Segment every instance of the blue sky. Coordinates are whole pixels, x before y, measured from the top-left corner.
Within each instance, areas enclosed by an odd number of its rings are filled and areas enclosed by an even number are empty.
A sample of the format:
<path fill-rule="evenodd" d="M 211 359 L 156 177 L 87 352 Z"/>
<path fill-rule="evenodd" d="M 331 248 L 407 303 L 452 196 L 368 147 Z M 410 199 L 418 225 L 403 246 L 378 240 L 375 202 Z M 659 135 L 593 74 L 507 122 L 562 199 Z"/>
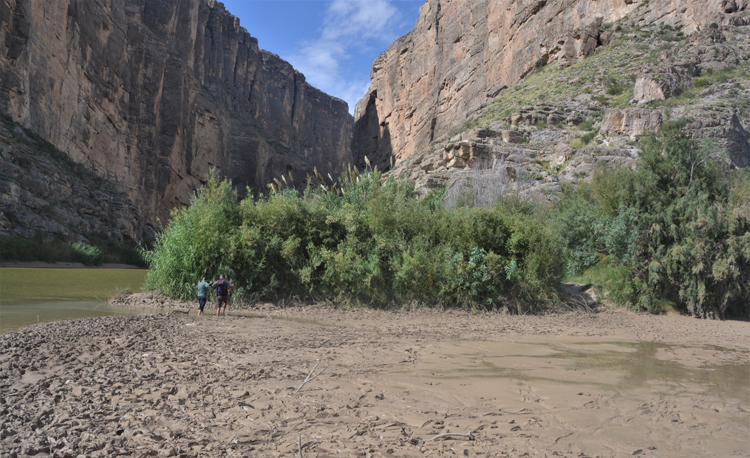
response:
<path fill-rule="evenodd" d="M 425 0 L 222 0 L 229 11 L 240 19 L 240 23 L 253 36 L 258 38 L 260 47 L 279 55 L 304 74 L 310 84 L 330 94 L 347 101 L 351 113 L 357 101 L 367 92 L 372 64 L 375 58 L 397 39 L 411 30 L 418 16 L 418 10 Z"/>

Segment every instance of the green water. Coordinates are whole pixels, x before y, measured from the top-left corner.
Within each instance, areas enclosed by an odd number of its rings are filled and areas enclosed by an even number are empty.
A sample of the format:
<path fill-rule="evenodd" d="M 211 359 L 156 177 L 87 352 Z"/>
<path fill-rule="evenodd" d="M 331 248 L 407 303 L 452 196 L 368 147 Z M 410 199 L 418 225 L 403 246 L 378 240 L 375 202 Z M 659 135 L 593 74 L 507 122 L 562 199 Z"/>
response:
<path fill-rule="evenodd" d="M 57 268 L 45 269 L 23 268 L 0 268 L 0 334 L 6 333 L 23 326 L 39 322 L 88 317 L 115 315 L 156 313 L 153 309 L 111 306 L 106 302 L 108 298 L 127 288 L 135 293 L 141 290 L 147 271 L 138 269 L 75 269 Z"/>

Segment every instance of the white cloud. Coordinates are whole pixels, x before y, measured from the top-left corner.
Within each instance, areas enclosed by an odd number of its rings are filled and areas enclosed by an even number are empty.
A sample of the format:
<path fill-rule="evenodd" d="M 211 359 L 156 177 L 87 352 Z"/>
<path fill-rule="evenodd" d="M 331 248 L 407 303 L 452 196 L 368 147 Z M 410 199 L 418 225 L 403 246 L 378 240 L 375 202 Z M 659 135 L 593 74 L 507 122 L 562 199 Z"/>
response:
<path fill-rule="evenodd" d="M 396 38 L 396 31 L 400 18 L 400 12 L 391 0 L 333 0 L 330 5 L 319 37 L 304 44 L 296 55 L 290 57 L 291 63 L 306 76 L 308 82 L 324 91 L 347 101 L 352 112 L 357 101 L 366 93 L 369 86 L 369 74 L 353 76 L 348 70 L 347 63 L 351 64 L 356 54 L 364 49 L 375 47 L 383 50 Z"/>

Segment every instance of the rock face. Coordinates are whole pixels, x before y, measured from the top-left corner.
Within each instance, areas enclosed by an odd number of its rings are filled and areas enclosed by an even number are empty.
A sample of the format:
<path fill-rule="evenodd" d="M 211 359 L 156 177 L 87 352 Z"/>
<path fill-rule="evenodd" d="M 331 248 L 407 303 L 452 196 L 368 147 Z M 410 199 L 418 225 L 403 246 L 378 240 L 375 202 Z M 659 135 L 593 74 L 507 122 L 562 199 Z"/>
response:
<path fill-rule="evenodd" d="M 137 206 L 122 192 L 118 191 L 113 183 L 92 173 L 47 142 L 42 140 L 29 131 L 23 129 L 5 116 L 0 116 L 0 238 L 9 236 L 32 238 L 38 235 L 73 242 L 89 242 L 83 234 L 103 235 L 114 240 L 133 240 L 141 237 L 150 238 L 155 228 L 147 222 L 142 221 Z"/>
<path fill-rule="evenodd" d="M 482 129 L 462 132 L 460 141 L 449 141 L 440 149 L 434 152 L 420 152 L 397 164 L 388 174 L 399 176 L 404 174 L 414 181 L 416 189 L 425 194 L 438 187 L 446 187 L 446 200 L 449 206 L 460 200 L 475 206 L 493 205 L 501 194 L 512 193 L 523 198 L 540 201 L 557 199 L 562 191 L 561 182 L 574 183 L 592 175 L 597 166 L 604 164 L 611 166 L 632 166 L 637 157 L 638 150 L 625 145 L 607 146 L 587 146 L 574 150 L 568 144 L 587 131 L 563 130 L 551 128 L 531 131 Z"/>
<path fill-rule="evenodd" d="M 663 116 L 661 111 L 645 109 L 630 108 L 622 110 L 616 109 L 607 110 L 602 121 L 600 129 L 600 133 L 604 135 L 611 134 L 627 135 L 632 138 L 643 134 L 650 131 L 656 131 L 661 127 L 663 120 Z"/>
<path fill-rule="evenodd" d="M 654 100 L 665 100 L 671 97 L 678 95 L 685 89 L 691 86 L 693 78 L 699 75 L 699 70 L 695 65 L 688 64 L 683 66 L 672 66 L 656 71 L 648 69 L 641 71 L 635 83 L 633 98 L 640 104 L 647 103 Z"/>
<path fill-rule="evenodd" d="M 166 219 L 171 208 L 189 203 L 190 196 L 212 167 L 231 180 L 241 192 L 248 186 L 260 191 L 273 178 L 291 172 L 299 186 L 313 167 L 336 175 L 350 159 L 352 119 L 345 102 L 327 95 L 307 84 L 303 75 L 275 55 L 260 49 L 257 42 L 221 4 L 212 0 L 58 0 L 11 0 L 0 3 L 0 102 L 0 109 L 89 169 L 114 182 L 134 201 L 145 222 Z"/>
<path fill-rule="evenodd" d="M 412 32 L 398 40 L 373 63 L 370 92 L 356 105 L 353 150 L 355 161 L 362 162 L 365 156 L 381 167 L 387 166 L 392 158 L 401 161 L 428 144 L 442 137 L 504 88 L 518 82 L 538 68 L 553 62 L 564 67 L 572 64 L 594 52 L 597 46 L 617 39 L 617 31 L 602 32 L 600 26 L 626 17 L 632 25 L 666 24 L 687 34 L 700 30 L 709 22 L 735 26 L 744 21 L 748 0 L 710 0 L 706 1 L 638 0 L 498 0 L 427 0 Z M 658 98 L 649 82 L 648 75 L 643 75 L 644 97 Z M 681 85 L 683 69 L 675 69 L 675 89 Z"/>
<path fill-rule="evenodd" d="M 512 195 L 527 199 L 552 202 L 559 198 L 564 188 L 571 189 L 595 176 L 598 167 L 636 167 L 642 144 L 639 137 L 659 130 L 668 120 L 684 120 L 686 131 L 698 144 L 717 153 L 718 165 L 725 168 L 750 166 L 750 41 L 750 31 L 734 25 L 712 26 L 688 36 L 662 24 L 640 27 L 615 23 L 607 27 L 613 42 L 574 66 L 549 66 L 501 92 L 474 114 L 450 138 L 444 137 L 395 164 L 387 176 L 407 176 L 419 191 L 426 194 L 438 188 L 445 193 L 447 204 L 493 205 L 501 195 Z M 644 106 L 634 107 L 639 101 L 633 98 L 638 76 L 648 76 L 657 83 L 680 80 L 668 93 L 674 95 L 680 87 L 681 97 L 646 102 Z M 671 81 L 666 77 L 671 74 L 680 76 Z"/>

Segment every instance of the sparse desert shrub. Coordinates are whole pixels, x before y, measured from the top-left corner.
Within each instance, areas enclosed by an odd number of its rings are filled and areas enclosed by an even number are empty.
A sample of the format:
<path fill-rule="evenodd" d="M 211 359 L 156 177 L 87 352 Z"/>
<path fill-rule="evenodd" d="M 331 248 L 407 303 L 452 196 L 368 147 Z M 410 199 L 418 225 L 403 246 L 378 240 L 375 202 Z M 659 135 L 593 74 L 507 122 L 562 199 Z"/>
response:
<path fill-rule="evenodd" d="M 570 143 L 570 147 L 577 149 L 582 148 L 588 145 L 598 134 L 599 129 L 596 129 L 584 135 Z"/>
<path fill-rule="evenodd" d="M 586 121 L 578 125 L 578 129 L 588 131 L 592 131 L 594 128 L 594 121 L 590 120 L 586 120 Z"/>
<path fill-rule="evenodd" d="M 625 89 L 624 85 L 616 78 L 610 77 L 605 80 L 605 87 L 606 93 L 610 95 L 615 96 L 619 95 L 623 93 Z"/>
<path fill-rule="evenodd" d="M 581 137 L 581 141 L 586 145 L 592 141 L 598 134 L 598 129 L 595 130 L 590 132 L 586 134 L 585 134 Z"/>
<path fill-rule="evenodd" d="M 598 102 L 599 103 L 603 105 L 607 105 L 609 102 L 609 98 L 604 95 L 599 95 L 592 97 L 592 101 Z"/>

